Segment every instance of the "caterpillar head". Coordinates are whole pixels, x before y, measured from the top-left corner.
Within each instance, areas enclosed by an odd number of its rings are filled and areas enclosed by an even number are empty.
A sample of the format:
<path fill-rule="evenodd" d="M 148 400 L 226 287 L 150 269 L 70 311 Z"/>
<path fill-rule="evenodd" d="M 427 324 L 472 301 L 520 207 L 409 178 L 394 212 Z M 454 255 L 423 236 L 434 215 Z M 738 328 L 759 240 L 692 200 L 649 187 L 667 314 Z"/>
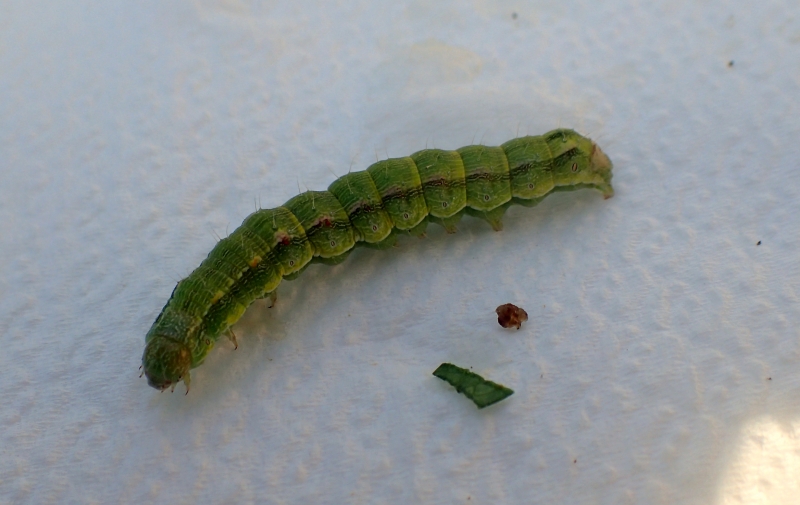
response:
<path fill-rule="evenodd" d="M 586 187 L 596 188 L 602 192 L 606 198 L 610 198 L 614 193 L 611 183 L 612 173 L 612 164 L 609 158 L 599 147 L 596 143 L 572 130 L 564 129 L 558 129 L 544 135 L 545 140 L 552 157 L 552 169 L 553 183 L 557 190 L 571 190 Z"/>
<path fill-rule="evenodd" d="M 192 359 L 190 350 L 186 345 L 161 335 L 155 335 L 147 342 L 142 359 L 143 372 L 150 386 L 163 391 L 171 386 L 173 391 L 178 382 L 183 381 L 186 386 L 186 392 L 188 393 L 190 379 L 189 375 Z"/>
<path fill-rule="evenodd" d="M 607 155 L 592 141 L 591 148 L 589 170 L 594 176 L 595 181 L 595 186 L 602 191 L 605 198 L 610 198 L 614 195 L 614 191 L 611 185 L 612 171 L 613 165 Z"/>

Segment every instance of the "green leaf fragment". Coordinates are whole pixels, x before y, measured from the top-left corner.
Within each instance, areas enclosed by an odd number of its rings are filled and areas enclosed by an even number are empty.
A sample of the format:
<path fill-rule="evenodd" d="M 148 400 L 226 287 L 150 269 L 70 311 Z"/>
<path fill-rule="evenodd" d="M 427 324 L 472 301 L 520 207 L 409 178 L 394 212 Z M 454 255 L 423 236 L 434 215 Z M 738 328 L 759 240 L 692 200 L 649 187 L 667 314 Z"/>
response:
<path fill-rule="evenodd" d="M 447 382 L 454 387 L 458 392 L 463 394 L 475 403 L 478 408 L 481 409 L 498 402 L 513 394 L 514 391 L 502 385 L 485 379 L 479 375 L 472 372 L 449 363 L 442 363 L 433 373 L 433 375 Z"/>

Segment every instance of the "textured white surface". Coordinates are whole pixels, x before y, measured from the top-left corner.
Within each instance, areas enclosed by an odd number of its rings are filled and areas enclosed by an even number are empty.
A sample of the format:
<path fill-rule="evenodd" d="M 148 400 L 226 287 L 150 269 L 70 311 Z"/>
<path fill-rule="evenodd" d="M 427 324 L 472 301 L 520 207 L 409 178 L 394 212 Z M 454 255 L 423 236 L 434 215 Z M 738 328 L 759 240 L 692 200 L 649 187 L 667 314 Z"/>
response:
<path fill-rule="evenodd" d="M 800 8 L 795 0 L 710 2 L 476 1 L 289 2 L 232 0 L 162 1 L 0 1 L 0 396 L 0 503 L 353 503 L 790 504 L 800 495 L 800 272 Z M 278 206 L 302 188 L 323 189 L 339 174 L 428 146 L 455 148 L 478 141 L 493 146 L 520 134 L 538 134 L 557 126 L 572 126 L 596 139 L 615 163 L 615 199 L 587 191 L 554 195 L 535 209 L 513 208 L 501 233 L 468 218 L 453 237 L 432 226 L 427 240 L 408 240 L 389 252 L 359 250 L 342 266 L 310 268 L 299 280 L 282 285 L 276 308 L 255 304 L 237 327 L 239 351 L 223 343 L 193 375 L 192 394 L 158 394 L 137 377 L 144 335 L 176 283 L 257 205 Z M 430 374 L 444 360 L 466 366 L 517 391 L 510 399 L 481 411 Z M 505 301 L 524 306 L 532 317 L 519 333 L 500 329 L 492 310 Z"/>

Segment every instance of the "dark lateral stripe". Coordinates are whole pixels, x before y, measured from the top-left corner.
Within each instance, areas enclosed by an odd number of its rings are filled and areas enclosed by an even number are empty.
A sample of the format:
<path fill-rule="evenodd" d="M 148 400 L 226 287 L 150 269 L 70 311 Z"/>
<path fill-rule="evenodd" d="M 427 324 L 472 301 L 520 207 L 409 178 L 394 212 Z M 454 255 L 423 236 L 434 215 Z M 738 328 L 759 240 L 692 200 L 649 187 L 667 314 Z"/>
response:
<path fill-rule="evenodd" d="M 525 163 L 514 168 L 509 171 L 511 175 L 512 179 L 517 176 L 527 173 L 530 169 L 534 168 L 538 168 L 544 172 L 548 172 L 553 170 L 551 163 L 543 164 L 539 165 L 535 165 L 531 163 Z"/>
<path fill-rule="evenodd" d="M 511 177 L 510 173 L 498 173 L 481 172 L 477 173 L 473 173 L 465 177 L 468 182 L 483 180 L 494 182 L 510 181 Z"/>
<path fill-rule="evenodd" d="M 466 180 L 459 179 L 450 181 L 443 179 L 437 179 L 422 183 L 423 188 L 430 187 L 442 187 L 457 188 L 466 186 Z"/>
<path fill-rule="evenodd" d="M 383 210 L 385 207 L 381 204 L 371 205 L 370 203 L 365 205 L 356 205 L 352 211 L 348 212 L 348 216 L 352 219 L 352 218 L 361 216 L 363 214 L 369 214 L 376 211 Z"/>
<path fill-rule="evenodd" d="M 421 186 L 418 188 L 414 188 L 410 190 L 406 191 L 402 191 L 394 192 L 382 197 L 384 204 L 388 201 L 397 200 L 404 200 L 415 197 L 423 195 L 424 197 L 424 192 Z"/>
<path fill-rule="evenodd" d="M 352 225 L 349 221 L 346 223 L 342 221 L 331 221 L 331 225 L 327 225 L 323 223 L 319 223 L 312 226 L 306 230 L 306 235 L 307 237 L 315 235 L 319 231 L 323 229 L 329 228 L 338 229 L 348 229 L 352 227 Z"/>
<path fill-rule="evenodd" d="M 562 139 L 566 138 L 566 133 L 560 130 L 557 130 L 545 137 L 545 142 L 549 142 L 558 138 L 562 138 Z"/>
<path fill-rule="evenodd" d="M 553 161 L 553 164 L 561 163 L 566 160 L 571 159 L 576 155 L 580 153 L 580 150 L 577 148 L 572 148 L 555 157 Z"/>

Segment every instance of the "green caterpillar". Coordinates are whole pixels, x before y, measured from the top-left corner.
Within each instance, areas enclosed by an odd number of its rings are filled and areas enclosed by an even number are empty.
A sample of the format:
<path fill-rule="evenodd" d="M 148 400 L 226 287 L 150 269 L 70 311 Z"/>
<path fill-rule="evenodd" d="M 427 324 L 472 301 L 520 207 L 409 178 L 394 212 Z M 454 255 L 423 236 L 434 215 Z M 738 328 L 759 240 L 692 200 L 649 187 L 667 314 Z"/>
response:
<path fill-rule="evenodd" d="M 472 145 L 453 151 L 427 148 L 407 157 L 379 161 L 363 171 L 350 173 L 334 181 L 326 191 L 309 191 L 293 198 L 281 207 L 256 211 L 225 239 L 221 239 L 197 269 L 179 283 L 147 334 L 142 364 L 149 385 L 162 391 L 183 381 L 189 391 L 190 370 L 200 365 L 221 335 L 225 334 L 236 344 L 230 328 L 256 298 L 275 297 L 275 290 L 283 279 L 294 279 L 311 263 L 337 264 L 344 260 L 356 244 L 385 249 L 395 243 L 399 232 L 422 236 L 429 221 L 442 225 L 451 234 L 464 212 L 488 221 L 495 230 L 502 229 L 501 217 L 511 204 L 534 206 L 551 192 L 595 187 L 607 198 L 613 197 L 611 161 L 594 142 L 569 129 L 557 129 L 540 136 L 527 136 L 511 140 L 498 147 Z"/>

